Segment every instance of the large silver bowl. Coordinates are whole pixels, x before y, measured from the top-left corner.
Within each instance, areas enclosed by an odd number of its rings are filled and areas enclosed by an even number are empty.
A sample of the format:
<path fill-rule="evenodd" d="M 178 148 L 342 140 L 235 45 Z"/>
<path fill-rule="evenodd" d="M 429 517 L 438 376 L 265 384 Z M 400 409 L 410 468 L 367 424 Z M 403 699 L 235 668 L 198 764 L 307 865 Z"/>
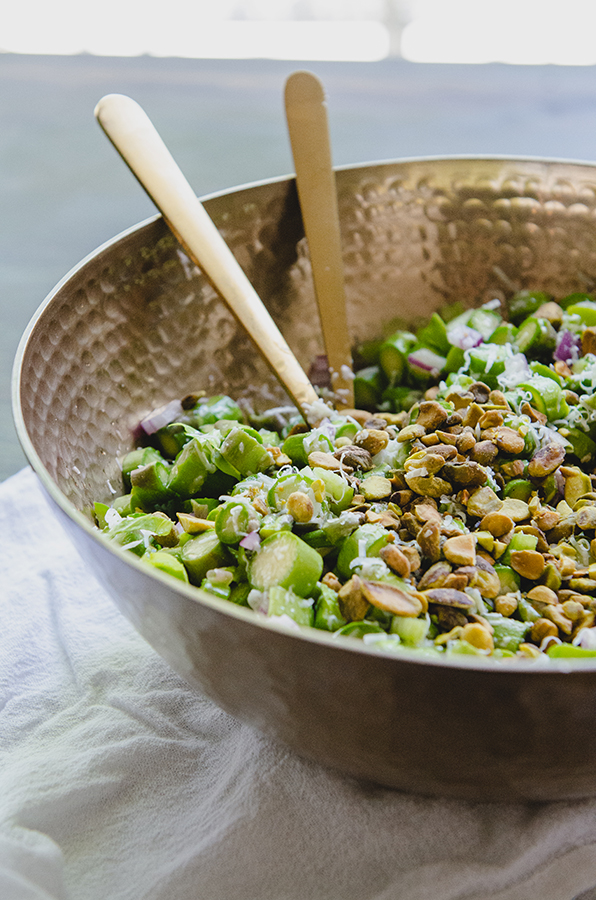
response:
<path fill-rule="evenodd" d="M 17 355 L 14 385 L 15 420 L 25 452 L 83 558 L 136 628 L 179 674 L 229 712 L 304 755 L 358 777 L 406 790 L 484 800 L 577 798 L 596 793 L 596 667 L 588 662 L 550 664 L 435 661 L 385 655 L 351 639 L 339 640 L 315 631 L 286 632 L 251 613 L 149 570 L 132 555 L 106 543 L 92 525 L 89 509 L 94 500 L 105 500 L 121 488 L 117 457 L 131 447 L 135 425 L 150 409 L 197 389 L 247 397 L 263 409 L 284 398 L 268 371 L 200 272 L 188 261 L 160 217 L 121 234 L 86 259 L 55 288 L 30 323 Z M 542 288 L 558 296 L 596 286 L 596 165 L 541 160 L 463 158 L 396 161 L 341 169 L 337 175 L 350 322 L 355 341 L 381 336 L 397 318 L 415 321 L 451 299 L 473 304 L 523 288 Z M 304 366 L 322 349 L 294 180 L 287 178 L 241 188 L 205 199 L 206 206 Z"/>

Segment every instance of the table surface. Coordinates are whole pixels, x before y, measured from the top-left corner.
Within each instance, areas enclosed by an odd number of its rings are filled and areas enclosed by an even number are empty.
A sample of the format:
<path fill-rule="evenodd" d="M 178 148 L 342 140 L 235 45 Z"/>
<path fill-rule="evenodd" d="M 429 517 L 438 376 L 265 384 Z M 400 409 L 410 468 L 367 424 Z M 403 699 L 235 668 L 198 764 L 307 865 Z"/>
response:
<path fill-rule="evenodd" d="M 128 93 L 146 108 L 199 195 L 293 171 L 282 104 L 284 80 L 295 69 L 308 67 L 322 78 L 327 90 L 335 165 L 417 155 L 501 154 L 592 160 L 596 154 L 596 69 L 588 67 L 470 66 L 420 65 L 394 59 L 378 63 L 307 63 L 267 61 L 217 61 L 140 58 L 40 57 L 0 54 L 0 201 L 3 212 L 0 230 L 0 481 L 26 463 L 14 433 L 10 408 L 10 372 L 18 341 L 30 317 L 57 281 L 82 258 L 109 238 L 153 213 L 153 207 L 98 128 L 92 114 L 98 98 L 109 92 Z"/>

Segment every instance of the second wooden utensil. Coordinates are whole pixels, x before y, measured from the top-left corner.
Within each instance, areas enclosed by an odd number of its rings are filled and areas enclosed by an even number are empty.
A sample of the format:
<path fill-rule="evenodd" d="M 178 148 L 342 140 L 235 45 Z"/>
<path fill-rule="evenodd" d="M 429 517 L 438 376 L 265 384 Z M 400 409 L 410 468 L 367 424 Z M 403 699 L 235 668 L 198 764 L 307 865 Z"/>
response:
<path fill-rule="evenodd" d="M 351 350 L 347 319 L 335 176 L 333 171 L 325 97 L 322 84 L 312 73 L 298 70 L 287 79 L 285 90 L 286 114 L 295 167 L 298 192 L 304 226 L 309 248 L 314 283 L 331 380 L 338 407 L 354 407 Z"/>

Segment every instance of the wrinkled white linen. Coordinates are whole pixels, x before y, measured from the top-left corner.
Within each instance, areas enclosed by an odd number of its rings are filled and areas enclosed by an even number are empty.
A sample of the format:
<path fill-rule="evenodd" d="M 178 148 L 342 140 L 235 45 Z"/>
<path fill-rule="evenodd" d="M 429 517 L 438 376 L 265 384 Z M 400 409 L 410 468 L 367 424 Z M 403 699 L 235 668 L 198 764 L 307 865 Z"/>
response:
<path fill-rule="evenodd" d="M 0 570 L 2 574 L 0 637 L 0 899 L 5 900 L 250 900 L 485 900 L 570 900 L 581 893 L 596 899 L 596 800 L 542 804 L 476 804 L 425 798 L 362 785 L 301 759 L 228 716 L 186 685 L 134 631 L 88 572 L 53 515 L 31 470 L 24 470 L 0 485 Z"/>

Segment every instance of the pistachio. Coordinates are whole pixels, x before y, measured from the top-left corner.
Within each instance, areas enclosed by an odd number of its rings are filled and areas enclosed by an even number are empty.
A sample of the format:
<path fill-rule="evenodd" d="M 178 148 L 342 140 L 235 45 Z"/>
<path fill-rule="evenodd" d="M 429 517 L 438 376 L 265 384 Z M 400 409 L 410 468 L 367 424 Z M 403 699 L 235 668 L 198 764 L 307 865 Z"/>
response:
<path fill-rule="evenodd" d="M 557 561 L 557 568 L 558 568 L 562 579 L 569 579 L 574 573 L 576 569 L 576 562 L 573 558 L 562 556 Z"/>
<path fill-rule="evenodd" d="M 407 512 L 402 516 L 401 525 L 406 528 L 412 537 L 416 538 L 419 532 L 422 530 L 423 524 L 419 522 L 411 512 Z"/>
<path fill-rule="evenodd" d="M 388 423 L 387 419 L 384 417 L 372 416 L 363 424 L 365 429 L 383 430 L 387 427 Z"/>
<path fill-rule="evenodd" d="M 467 505 L 467 510 L 469 514 L 482 518 L 489 512 L 500 510 L 503 506 L 503 502 L 490 487 L 484 486 L 474 491 L 469 497 Z"/>
<path fill-rule="evenodd" d="M 575 622 L 584 617 L 584 608 L 582 604 L 576 601 L 570 599 L 562 603 L 561 607 L 564 614 L 568 618 L 573 622 Z"/>
<path fill-rule="evenodd" d="M 570 635 L 573 629 L 573 622 L 567 617 L 563 611 L 562 606 L 557 604 L 558 605 L 549 605 L 543 609 L 543 614 L 545 618 L 549 619 L 565 634 Z"/>
<path fill-rule="evenodd" d="M 553 324 L 560 324 L 563 319 L 564 311 L 560 305 L 553 301 L 549 301 L 544 303 L 539 307 L 534 315 L 537 317 L 546 319 Z"/>
<path fill-rule="evenodd" d="M 453 563 L 464 566 L 468 565 L 473 566 L 476 560 L 475 537 L 473 534 L 469 533 L 447 539 L 443 546 L 443 553 L 446 559 Z"/>
<path fill-rule="evenodd" d="M 486 472 L 477 462 L 471 461 L 467 461 L 463 463 L 453 462 L 444 463 L 443 475 L 456 485 L 462 485 L 470 487 L 480 486 L 486 483 L 488 477 Z"/>
<path fill-rule="evenodd" d="M 298 523 L 306 523 L 311 521 L 314 513 L 314 506 L 312 501 L 308 495 L 301 491 L 294 491 L 288 497 L 286 503 L 286 509 L 288 514 Z"/>
<path fill-rule="evenodd" d="M 459 391 L 453 390 L 446 395 L 446 400 L 454 405 L 455 410 L 459 410 L 467 408 L 474 400 L 474 395 L 470 392 L 459 393 Z"/>
<path fill-rule="evenodd" d="M 373 468 L 372 458 L 370 453 L 363 448 L 350 445 L 336 450 L 333 455 L 341 463 L 343 467 L 349 466 L 352 470 L 359 469 L 363 471 L 367 471 Z"/>
<path fill-rule="evenodd" d="M 368 581 L 362 581 L 361 589 L 364 596 L 369 603 L 377 608 L 395 615 L 407 617 L 418 617 L 425 607 L 425 602 L 417 593 L 404 591 L 393 585 L 382 582 Z"/>
<path fill-rule="evenodd" d="M 509 617 L 518 609 L 518 601 L 516 596 L 512 594 L 505 594 L 496 598 L 495 603 L 495 611 L 501 615 Z"/>
<path fill-rule="evenodd" d="M 489 387 L 484 382 L 474 382 L 469 388 L 469 390 L 472 394 L 476 402 L 480 404 L 486 404 L 490 397 L 491 392 Z"/>
<path fill-rule="evenodd" d="M 515 430 L 507 426 L 499 426 L 496 431 L 496 442 L 497 446 L 501 451 L 512 454 L 518 454 L 523 451 L 525 444 L 524 438 Z"/>
<path fill-rule="evenodd" d="M 422 496 L 438 497 L 451 492 L 451 486 L 449 482 L 435 475 L 426 475 L 414 474 L 419 470 L 414 470 L 405 476 L 408 486 Z"/>
<path fill-rule="evenodd" d="M 508 478 L 516 478 L 523 475 L 525 466 L 523 460 L 513 460 L 501 464 L 500 469 L 503 475 Z"/>
<path fill-rule="evenodd" d="M 506 515 L 516 523 L 524 521 L 530 517 L 529 505 L 524 501 L 513 498 L 506 498 L 503 503 L 499 511 Z"/>
<path fill-rule="evenodd" d="M 510 557 L 511 567 L 523 577 L 532 580 L 537 580 L 542 574 L 544 570 L 545 564 L 544 556 L 536 551 L 528 550 L 519 550 L 517 551 L 512 551 Z"/>
<path fill-rule="evenodd" d="M 487 440 L 476 443 L 470 454 L 470 458 L 481 465 L 488 465 L 494 461 L 498 454 L 498 449 L 495 443 L 488 440 Z"/>
<path fill-rule="evenodd" d="M 490 391 L 489 398 L 490 403 L 496 406 L 505 408 L 506 409 L 510 409 L 509 404 L 502 391 L 496 389 Z"/>
<path fill-rule="evenodd" d="M 593 594 L 596 590 L 596 579 L 585 577 L 576 577 L 569 580 L 569 587 L 579 593 Z"/>
<path fill-rule="evenodd" d="M 572 535 L 574 528 L 574 522 L 570 517 L 560 522 L 549 531 L 549 540 L 551 544 L 558 543 L 563 540 L 565 540 Z"/>
<path fill-rule="evenodd" d="M 198 517 L 189 513 L 178 512 L 177 515 L 180 524 L 185 532 L 191 534 L 201 533 L 215 528 L 215 522 L 207 519 Z"/>
<path fill-rule="evenodd" d="M 591 326 L 584 329 L 581 340 L 581 345 L 582 355 L 584 356 L 588 354 L 596 354 L 596 327 Z"/>
<path fill-rule="evenodd" d="M 380 557 L 396 574 L 403 578 L 408 578 L 410 574 L 410 565 L 408 559 L 399 547 L 394 544 L 388 544 L 380 550 Z"/>
<path fill-rule="evenodd" d="M 424 556 L 431 560 L 434 563 L 438 561 L 440 557 L 440 529 L 437 523 L 433 522 L 427 522 L 420 531 L 417 536 L 417 542 Z"/>
<path fill-rule="evenodd" d="M 446 561 L 440 561 L 430 566 L 418 583 L 419 590 L 434 588 L 443 587 L 446 580 L 451 574 L 451 567 Z M 383 555 L 381 550 L 381 556 Z"/>
<path fill-rule="evenodd" d="M 473 646 L 479 649 L 486 650 L 492 650 L 494 646 L 493 638 L 487 629 L 477 622 L 471 622 L 464 625 L 461 635 L 461 639 L 466 641 Z"/>
<path fill-rule="evenodd" d="M 425 434 L 425 430 L 423 426 L 416 423 L 408 425 L 401 429 L 397 436 L 397 441 L 402 442 L 411 441 L 424 435 Z"/>
<path fill-rule="evenodd" d="M 585 506 L 579 510 L 576 520 L 577 527 L 581 530 L 588 530 L 596 528 L 596 507 L 590 506 Z"/>
<path fill-rule="evenodd" d="M 534 516 L 533 523 L 544 532 L 550 531 L 550 529 L 557 525 L 560 520 L 560 516 L 558 512 L 550 508 L 543 508 Z"/>
<path fill-rule="evenodd" d="M 445 460 L 443 455 L 431 452 L 422 452 L 422 454 L 416 453 L 409 457 L 405 466 L 407 472 L 413 468 L 426 469 L 427 475 L 432 475 L 436 474 L 442 469 L 445 464 Z"/>
<path fill-rule="evenodd" d="M 363 479 L 360 485 L 360 490 L 367 501 L 379 500 L 387 498 L 392 494 L 392 485 L 390 480 L 384 477 L 376 475 L 372 475 Z"/>
<path fill-rule="evenodd" d="M 494 546 L 495 542 L 494 537 L 489 531 L 482 530 L 475 533 L 477 542 L 482 548 L 489 552 L 489 553 L 493 551 Z"/>
<path fill-rule="evenodd" d="M 436 604 L 440 606 L 448 606 L 463 609 L 470 609 L 474 606 L 474 602 L 466 593 L 454 589 L 444 588 L 437 588 L 421 591 L 427 598 L 429 603 Z"/>
<path fill-rule="evenodd" d="M 287 454 L 283 453 L 280 447 L 274 446 L 267 446 L 267 450 L 273 458 L 274 465 L 278 468 L 288 465 L 292 462 L 290 458 Z"/>
<path fill-rule="evenodd" d="M 408 489 L 406 490 L 400 490 L 396 491 L 392 494 L 390 499 L 393 503 L 402 508 L 406 506 L 412 500 L 415 495 L 413 491 Z"/>
<path fill-rule="evenodd" d="M 535 646 L 531 644 L 526 642 L 521 642 L 518 648 L 518 656 L 520 656 L 533 659 L 541 657 L 541 651 Z"/>
<path fill-rule="evenodd" d="M 457 436 L 446 431 L 436 431 L 437 435 L 444 444 L 451 445 L 455 447 L 457 440 Z"/>
<path fill-rule="evenodd" d="M 554 561 L 547 561 L 544 572 L 541 578 L 541 583 L 548 587 L 553 591 L 557 591 L 560 589 L 562 581 L 561 574 Z"/>
<path fill-rule="evenodd" d="M 584 494 L 589 492 L 591 488 L 590 476 L 583 472 L 578 467 L 571 467 L 561 466 L 559 470 L 565 479 L 564 497 L 567 504 L 572 508 L 579 498 Z"/>
<path fill-rule="evenodd" d="M 390 510 L 379 512 L 369 509 L 365 514 L 365 521 L 369 523 L 378 524 L 388 529 L 398 530 L 401 525 L 401 520 L 397 514 Z"/>
<path fill-rule="evenodd" d="M 457 436 L 456 446 L 458 453 L 465 455 L 475 446 L 476 442 L 475 436 L 472 430 L 468 431 L 464 430 L 461 434 Z"/>
<path fill-rule="evenodd" d="M 439 646 L 446 644 L 452 640 L 459 640 L 464 626 L 467 622 L 466 616 L 458 610 L 449 607 L 439 608 L 437 615 L 438 625 L 443 632 L 436 637 L 434 643 Z"/>
<path fill-rule="evenodd" d="M 520 411 L 523 415 L 527 415 L 531 421 L 542 425 L 546 424 L 548 420 L 546 415 L 540 412 L 533 407 L 526 401 L 521 404 Z"/>
<path fill-rule="evenodd" d="M 490 599 L 494 599 L 499 595 L 501 588 L 500 578 L 492 565 L 486 561 L 479 555 L 477 555 L 475 568 L 476 572 L 470 582 L 470 586 L 478 589 L 483 597 Z"/>
<path fill-rule="evenodd" d="M 482 416 L 478 423 L 481 429 L 500 426 L 503 424 L 503 413 L 498 410 L 487 410 Z"/>
<path fill-rule="evenodd" d="M 561 376 L 565 378 L 569 377 L 573 374 L 567 363 L 563 361 L 556 361 L 553 367 L 556 373 Z"/>
<path fill-rule="evenodd" d="M 465 426 L 475 427 L 484 415 L 484 410 L 476 403 L 472 403 L 466 410 L 465 414 L 462 420 L 462 424 Z"/>
<path fill-rule="evenodd" d="M 546 586 L 542 585 L 537 585 L 528 592 L 527 595 L 528 600 L 548 604 L 556 604 L 558 601 L 557 594 Z"/>
<path fill-rule="evenodd" d="M 387 432 L 382 430 L 368 428 L 357 433 L 354 438 L 354 444 L 368 451 L 373 456 L 386 447 L 389 441 L 389 436 Z"/>
<path fill-rule="evenodd" d="M 343 464 L 333 454 L 320 451 L 313 451 L 308 456 L 308 466 L 322 468 L 331 471 L 341 471 L 343 468 L 344 472 L 348 468 L 353 471 L 352 467 L 347 466 L 345 462 Z"/>
<path fill-rule="evenodd" d="M 534 622 L 531 628 L 530 635 L 531 639 L 539 645 L 547 637 L 556 637 L 558 634 L 558 628 L 553 622 L 545 618 L 540 618 Z"/>
<path fill-rule="evenodd" d="M 266 516 L 269 512 L 269 508 L 267 503 L 262 496 L 257 495 L 252 501 L 252 505 L 255 510 L 261 515 Z"/>
<path fill-rule="evenodd" d="M 511 517 L 499 510 L 487 514 L 481 521 L 479 525 L 480 529 L 488 531 L 495 537 L 500 537 L 510 532 L 514 528 L 514 523 Z"/>
<path fill-rule="evenodd" d="M 555 471 L 561 464 L 565 457 L 565 449 L 561 444 L 555 443 L 549 443 L 534 454 L 528 465 L 528 474 L 532 477 L 540 478 L 548 475 Z"/>
<path fill-rule="evenodd" d="M 338 593 L 342 586 L 341 583 L 337 577 L 333 572 L 328 572 L 321 578 L 321 582 L 334 591 Z"/>
<path fill-rule="evenodd" d="M 420 556 L 416 548 L 412 546 L 402 546 L 401 550 L 408 560 L 410 567 L 411 574 L 415 572 L 420 568 L 421 563 Z"/>
<path fill-rule="evenodd" d="M 359 621 L 364 618 L 370 605 L 362 590 L 362 581 L 357 575 L 353 575 L 351 579 L 342 586 L 338 593 L 338 598 L 341 614 L 348 621 Z"/>
<path fill-rule="evenodd" d="M 436 455 L 437 454 L 442 456 L 444 460 L 448 461 L 457 457 L 457 450 L 455 446 L 447 443 L 439 443 L 441 444 L 434 445 L 432 449 L 432 453 Z"/>
<path fill-rule="evenodd" d="M 469 584 L 469 577 L 465 574 L 460 574 L 452 573 L 446 578 L 442 587 L 454 589 L 458 591 L 464 591 Z"/>
<path fill-rule="evenodd" d="M 412 504 L 412 511 L 419 520 L 424 523 L 429 522 L 433 522 L 439 525 L 442 523 L 442 517 L 437 508 L 435 498 L 424 498 Z"/>
<path fill-rule="evenodd" d="M 434 400 L 426 400 L 421 402 L 418 414 L 416 421 L 416 425 L 421 427 L 426 431 L 434 431 L 449 418 L 449 412 L 439 403 Z"/>

